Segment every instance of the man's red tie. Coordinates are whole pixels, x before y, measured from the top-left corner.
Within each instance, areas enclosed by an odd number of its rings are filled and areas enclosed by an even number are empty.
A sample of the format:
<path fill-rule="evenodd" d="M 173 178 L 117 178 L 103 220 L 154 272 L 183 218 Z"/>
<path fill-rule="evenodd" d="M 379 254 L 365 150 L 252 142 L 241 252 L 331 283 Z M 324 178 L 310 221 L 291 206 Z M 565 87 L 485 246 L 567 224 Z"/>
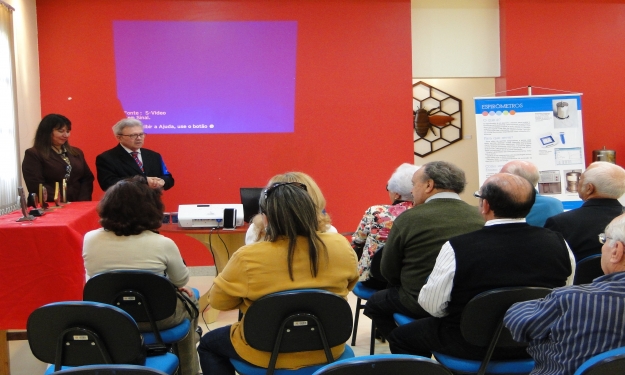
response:
<path fill-rule="evenodd" d="M 144 171 L 143 165 L 141 161 L 138 157 L 138 152 L 131 152 L 131 154 L 139 167 L 140 168 L 143 173 Z"/>

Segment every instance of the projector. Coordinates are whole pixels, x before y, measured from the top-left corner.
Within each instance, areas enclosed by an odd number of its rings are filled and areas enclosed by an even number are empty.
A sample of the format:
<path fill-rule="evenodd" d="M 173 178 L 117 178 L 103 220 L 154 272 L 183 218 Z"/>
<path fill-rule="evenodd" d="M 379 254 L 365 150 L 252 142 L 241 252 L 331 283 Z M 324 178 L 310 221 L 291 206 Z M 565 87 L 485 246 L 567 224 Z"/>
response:
<path fill-rule="evenodd" d="M 178 214 L 179 226 L 186 228 L 218 228 L 233 229 L 237 226 L 242 226 L 244 221 L 243 204 L 195 204 L 193 205 L 179 205 Z"/>

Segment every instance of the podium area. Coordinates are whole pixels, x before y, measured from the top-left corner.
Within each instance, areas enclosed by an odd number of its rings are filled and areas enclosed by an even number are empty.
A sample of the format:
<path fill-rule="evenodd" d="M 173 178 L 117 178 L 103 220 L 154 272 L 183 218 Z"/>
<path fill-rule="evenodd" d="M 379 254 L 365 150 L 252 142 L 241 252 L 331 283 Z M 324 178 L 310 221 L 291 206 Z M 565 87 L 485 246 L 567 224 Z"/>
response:
<path fill-rule="evenodd" d="M 0 241 L 2 248 L 0 255 L 0 278 L 3 284 L 0 293 L 0 373 L 9 374 L 9 366 L 8 340 L 24 340 L 26 335 L 22 332 L 8 332 L 8 330 L 25 330 L 28 317 L 33 310 L 48 303 L 71 300 L 82 300 L 82 292 L 85 281 L 85 272 L 82 254 L 83 237 L 86 233 L 99 227 L 99 218 L 95 209 L 98 202 L 72 202 L 48 211 L 42 216 L 32 221 L 16 222 L 22 215 L 20 210 L 0 217 Z"/>

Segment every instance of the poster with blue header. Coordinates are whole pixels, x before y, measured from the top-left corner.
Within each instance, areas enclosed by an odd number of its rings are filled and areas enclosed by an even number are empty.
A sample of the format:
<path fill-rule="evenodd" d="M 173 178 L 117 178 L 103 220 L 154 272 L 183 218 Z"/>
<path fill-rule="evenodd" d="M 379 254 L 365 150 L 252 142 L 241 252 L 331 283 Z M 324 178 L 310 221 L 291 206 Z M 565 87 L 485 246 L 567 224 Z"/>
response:
<path fill-rule="evenodd" d="M 577 184 L 585 166 L 583 143 L 581 94 L 560 95 L 511 96 L 503 97 L 475 97 L 476 130 L 478 149 L 478 161 L 480 184 L 488 177 L 498 172 L 505 163 L 512 160 L 525 160 L 533 162 L 538 168 L 540 176 L 537 188 L 540 194 L 551 196 L 563 201 L 565 209 L 578 207 L 581 203 L 577 193 Z"/>

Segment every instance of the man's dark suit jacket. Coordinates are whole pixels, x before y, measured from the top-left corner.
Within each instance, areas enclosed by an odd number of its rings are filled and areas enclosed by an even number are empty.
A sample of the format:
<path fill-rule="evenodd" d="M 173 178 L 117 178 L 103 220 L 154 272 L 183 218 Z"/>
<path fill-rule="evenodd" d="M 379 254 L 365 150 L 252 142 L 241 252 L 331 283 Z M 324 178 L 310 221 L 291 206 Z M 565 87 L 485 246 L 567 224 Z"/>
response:
<path fill-rule="evenodd" d="M 589 199 L 579 208 L 553 216 L 547 219 L 544 227 L 561 233 L 569 245 L 578 262 L 582 259 L 595 254 L 600 254 L 602 245 L 598 242 L 598 235 L 604 232 L 607 225 L 616 217 L 623 213 L 623 207 L 617 199 Z"/>
<path fill-rule="evenodd" d="M 159 177 L 165 181 L 164 190 L 167 190 L 174 186 L 174 181 L 173 177 L 166 168 L 162 158 L 159 153 L 143 148 L 140 149 L 144 172 L 142 172 L 133 157 L 119 144 L 115 147 L 96 156 L 97 179 L 101 189 L 105 191 L 120 180 L 137 175 L 141 175 L 145 177 Z"/>

